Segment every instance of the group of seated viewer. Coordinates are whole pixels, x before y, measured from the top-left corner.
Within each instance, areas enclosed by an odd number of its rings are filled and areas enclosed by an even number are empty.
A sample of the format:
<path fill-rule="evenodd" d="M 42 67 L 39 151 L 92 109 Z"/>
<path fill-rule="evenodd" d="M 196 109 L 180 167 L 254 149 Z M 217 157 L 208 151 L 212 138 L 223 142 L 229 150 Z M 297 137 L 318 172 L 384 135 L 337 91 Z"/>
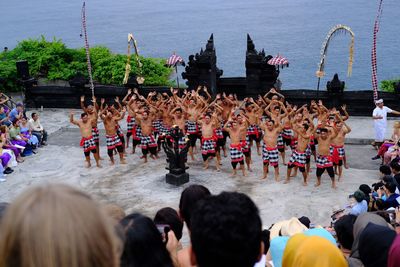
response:
<path fill-rule="evenodd" d="M 29 119 L 27 116 L 23 104 L 18 103 L 15 108 L 10 108 L 3 103 L 0 107 L 0 158 L 1 162 L 0 167 L 0 182 L 6 181 L 5 176 L 13 172 L 12 168 L 17 166 L 17 164 L 24 162 L 23 157 L 29 156 L 36 153 L 38 147 L 46 145 L 47 139 L 47 134 L 40 122 L 39 116 L 36 112 L 31 113 Z"/>

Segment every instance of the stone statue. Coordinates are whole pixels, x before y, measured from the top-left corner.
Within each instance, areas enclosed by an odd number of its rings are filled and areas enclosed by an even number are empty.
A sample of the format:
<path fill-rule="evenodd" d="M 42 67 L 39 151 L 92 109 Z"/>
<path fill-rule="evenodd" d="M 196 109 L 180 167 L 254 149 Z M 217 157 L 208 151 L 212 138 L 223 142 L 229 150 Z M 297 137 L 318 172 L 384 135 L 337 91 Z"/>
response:
<path fill-rule="evenodd" d="M 336 73 L 331 81 L 328 81 L 326 87 L 327 87 L 327 91 L 331 93 L 343 93 L 343 91 L 345 87 L 345 83 L 344 81 L 340 81 L 338 77 L 338 74 Z"/>
<path fill-rule="evenodd" d="M 264 49 L 260 52 L 257 51 L 253 42 L 249 34 L 247 34 L 247 40 L 246 63 L 245 61 L 246 69 L 246 82 L 247 80 L 246 95 L 249 96 L 256 96 L 260 94 L 263 94 L 272 88 L 276 82 L 279 75 L 279 71 L 277 70 L 275 66 L 269 65 L 267 62 L 273 57 L 270 55 L 266 56 Z"/>
<path fill-rule="evenodd" d="M 169 167 L 165 168 L 169 170 L 169 172 L 166 176 L 166 182 L 170 184 L 179 185 L 183 184 L 189 181 L 189 174 L 185 172 L 187 168 L 186 163 L 187 159 L 187 155 L 190 145 L 188 141 L 186 141 L 185 147 L 181 149 L 179 147 L 179 141 L 184 135 L 181 129 L 180 130 L 178 126 L 174 126 L 171 131 L 171 136 L 173 139 L 172 147 L 167 144 L 167 142 L 163 142 L 162 146 L 167 156 L 167 162 L 169 163 Z"/>
<path fill-rule="evenodd" d="M 190 55 L 189 58 L 188 64 L 185 69 L 185 72 L 182 73 L 182 78 L 187 80 L 186 84 L 187 84 L 189 90 L 195 89 L 199 86 L 206 86 L 210 92 L 214 95 L 217 93 L 217 80 L 224 72 L 217 67 L 217 60 L 216 53 L 214 45 L 213 34 L 212 34 L 209 39 L 206 45 L 206 49 L 204 51 L 201 47 L 200 53 L 196 53 L 195 55 Z"/>

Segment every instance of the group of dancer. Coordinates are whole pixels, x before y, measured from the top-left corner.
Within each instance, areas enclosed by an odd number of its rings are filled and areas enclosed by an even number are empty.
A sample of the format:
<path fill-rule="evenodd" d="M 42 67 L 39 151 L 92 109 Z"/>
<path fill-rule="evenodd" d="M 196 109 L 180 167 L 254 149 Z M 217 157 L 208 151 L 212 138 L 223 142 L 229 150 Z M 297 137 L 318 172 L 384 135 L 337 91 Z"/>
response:
<path fill-rule="evenodd" d="M 279 182 L 279 160 L 287 167 L 285 183 L 289 183 L 291 178 L 297 175 L 298 169 L 303 175 L 303 185 L 307 185 L 309 178 L 311 157 L 316 163 L 317 186 L 321 185 L 321 175 L 327 170 L 335 189 L 335 172 L 338 176 L 338 180 L 342 179 L 343 167 L 347 165 L 344 147 L 345 137 L 351 130 L 345 122 L 349 117 L 345 107 L 328 109 L 320 100 L 298 107 L 285 101 L 285 97 L 274 89 L 256 99 L 247 98 L 240 102 L 234 94 L 218 94 L 213 99 L 205 87 L 199 87 L 192 91 L 171 89 L 171 94 L 151 92 L 145 97 L 136 90 L 129 89 L 127 95 L 120 101 L 117 97 L 112 106 L 104 105 L 105 100 L 101 99 L 99 106 L 95 97 L 90 105 L 84 106 L 85 98 L 81 98 L 82 113 L 80 120 L 75 120 L 72 112 L 69 120 L 80 127 L 82 136 L 81 145 L 83 147 L 88 167 L 90 167 L 90 152 L 94 156 L 97 166 L 101 167 L 99 162 L 100 158 L 99 133 L 97 126 L 99 119 L 103 121 L 106 133 L 107 151 L 111 164 L 115 163 L 113 154 L 119 153 L 121 165 L 126 163 L 124 156 L 126 150 L 132 145 L 131 153 L 135 153 L 135 149 L 139 144 L 142 151 L 142 158 L 146 163 L 149 157 L 157 159 L 163 142 L 170 146 L 189 147 L 188 152 L 191 160 L 195 162 L 196 144 L 199 138 L 204 169 L 208 169 L 210 161 L 214 160 L 216 169 L 220 172 L 221 156 L 227 157 L 227 137 L 230 139 L 229 147 L 232 169 L 232 175 L 236 175 L 238 167 L 244 177 L 247 171 L 252 172 L 252 149 L 255 145 L 257 154 L 263 157 L 263 179 L 267 178 L 270 165 L 274 170 L 274 179 Z M 172 128 L 179 128 L 182 133 L 177 141 L 171 135 Z M 126 116 L 127 132 L 125 136 L 119 124 Z M 286 163 L 285 154 L 290 148 L 291 152 L 290 160 Z"/>

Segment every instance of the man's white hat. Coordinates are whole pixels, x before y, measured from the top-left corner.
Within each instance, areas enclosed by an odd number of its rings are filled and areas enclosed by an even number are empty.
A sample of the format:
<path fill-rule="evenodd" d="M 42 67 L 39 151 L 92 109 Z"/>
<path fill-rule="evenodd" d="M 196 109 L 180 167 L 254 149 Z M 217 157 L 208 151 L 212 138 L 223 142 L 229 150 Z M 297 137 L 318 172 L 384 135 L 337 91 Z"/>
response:
<path fill-rule="evenodd" d="M 383 99 L 379 99 L 374 102 L 377 104 L 383 103 Z"/>

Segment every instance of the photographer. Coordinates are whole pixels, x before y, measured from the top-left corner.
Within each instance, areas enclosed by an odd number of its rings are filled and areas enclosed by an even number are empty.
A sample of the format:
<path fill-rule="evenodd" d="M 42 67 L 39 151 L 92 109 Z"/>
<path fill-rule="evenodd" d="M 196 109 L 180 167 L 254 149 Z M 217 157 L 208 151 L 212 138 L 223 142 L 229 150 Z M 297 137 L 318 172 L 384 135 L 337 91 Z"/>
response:
<path fill-rule="evenodd" d="M 395 208 L 399 206 L 399 202 L 400 196 L 399 194 L 395 193 L 396 189 L 396 185 L 392 182 L 389 182 L 385 184 L 380 188 L 377 191 L 378 195 L 377 200 L 377 205 L 378 209 L 387 209 L 392 207 Z M 384 201 L 382 198 L 385 194 L 386 198 Z M 383 201 L 378 201 L 380 199 Z"/>

